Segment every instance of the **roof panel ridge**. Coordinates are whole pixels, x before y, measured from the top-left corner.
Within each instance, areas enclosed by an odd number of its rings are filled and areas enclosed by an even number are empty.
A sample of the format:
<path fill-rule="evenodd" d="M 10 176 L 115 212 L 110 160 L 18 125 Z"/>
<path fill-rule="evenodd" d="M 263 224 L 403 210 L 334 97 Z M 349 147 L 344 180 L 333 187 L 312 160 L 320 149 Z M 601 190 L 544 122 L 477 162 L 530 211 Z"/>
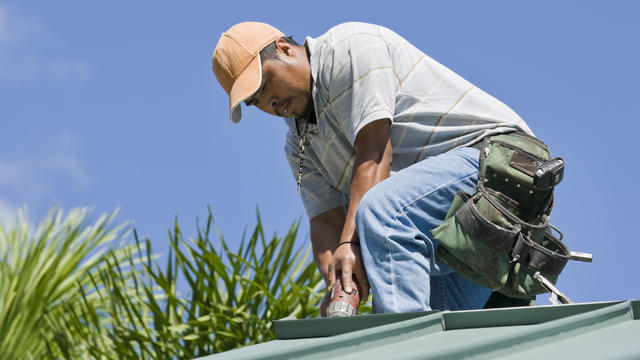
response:
<path fill-rule="evenodd" d="M 441 315 L 445 312 L 437 312 L 430 314 L 415 318 L 384 325 L 369 328 L 357 331 L 328 337 L 309 339 L 305 342 L 288 348 L 287 356 L 291 358 L 313 358 L 315 354 L 328 359 L 348 353 L 352 347 L 354 351 L 361 350 L 364 345 L 371 348 L 392 344 L 412 336 L 422 336 L 443 331 Z"/>
<path fill-rule="evenodd" d="M 515 345 L 522 351 L 538 346 L 560 341 L 611 326 L 627 321 L 632 321 L 634 317 L 633 303 L 629 301 L 617 303 L 604 303 L 604 307 L 534 325 L 514 327 L 508 334 L 500 333 L 492 337 L 468 342 L 461 346 L 454 349 L 446 348 L 431 354 L 430 358 L 439 359 L 465 358 L 470 356 L 495 359 L 500 356 L 505 356 L 512 352 Z M 577 305 L 560 305 L 556 307 L 571 307 Z"/>

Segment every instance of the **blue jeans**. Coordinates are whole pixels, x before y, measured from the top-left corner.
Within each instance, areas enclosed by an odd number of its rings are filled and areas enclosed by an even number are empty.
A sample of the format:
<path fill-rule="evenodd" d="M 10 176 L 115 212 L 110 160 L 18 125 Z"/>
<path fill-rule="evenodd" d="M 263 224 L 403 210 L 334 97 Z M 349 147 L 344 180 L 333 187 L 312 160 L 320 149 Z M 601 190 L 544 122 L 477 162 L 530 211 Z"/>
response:
<path fill-rule="evenodd" d="M 458 310 L 482 308 L 491 293 L 490 289 L 472 283 L 443 264 L 436 261 L 434 257 L 438 243 L 431 238 L 430 231 L 442 223 L 457 190 L 473 193 L 478 179 L 479 153 L 477 149 L 467 147 L 456 149 L 440 155 L 428 158 L 398 172 L 369 190 L 362 199 L 356 214 L 356 227 L 360 239 L 362 256 L 373 296 L 373 312 L 378 313 L 435 310 Z"/>

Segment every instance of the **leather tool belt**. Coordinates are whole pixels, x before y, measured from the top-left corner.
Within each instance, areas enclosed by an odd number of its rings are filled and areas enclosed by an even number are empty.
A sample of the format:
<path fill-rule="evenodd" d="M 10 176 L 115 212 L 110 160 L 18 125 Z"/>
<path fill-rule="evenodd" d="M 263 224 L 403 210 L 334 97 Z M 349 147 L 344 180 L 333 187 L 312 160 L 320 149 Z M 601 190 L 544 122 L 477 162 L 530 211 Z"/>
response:
<path fill-rule="evenodd" d="M 549 224 L 549 216 L 553 203 L 553 189 L 563 179 L 564 161 L 560 158 L 553 158 L 547 146 L 540 140 L 521 132 L 515 132 L 488 137 L 482 141 L 478 184 L 474 195 L 460 192 L 456 195 L 442 225 L 432 230 L 431 234 L 440 244 L 436 252 L 436 258 L 473 282 L 492 289 L 510 297 L 529 299 L 549 291 L 534 275 L 539 274 L 554 284 L 571 256 L 571 252 L 562 241 L 562 234 Z"/>

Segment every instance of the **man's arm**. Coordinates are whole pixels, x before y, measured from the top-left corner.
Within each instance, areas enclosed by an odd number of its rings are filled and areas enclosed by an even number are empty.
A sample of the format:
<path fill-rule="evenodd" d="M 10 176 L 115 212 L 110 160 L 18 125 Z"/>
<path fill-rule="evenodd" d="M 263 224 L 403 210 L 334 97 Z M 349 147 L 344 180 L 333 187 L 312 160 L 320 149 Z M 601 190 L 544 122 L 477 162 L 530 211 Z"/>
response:
<path fill-rule="evenodd" d="M 325 212 L 310 219 L 310 234 L 312 245 L 314 259 L 318 269 L 322 275 L 327 285 L 329 284 L 328 277 L 328 268 L 333 252 L 339 241 L 345 221 L 346 213 L 345 207 L 341 206 Z"/>
<path fill-rule="evenodd" d="M 392 148 L 390 138 L 390 127 L 391 123 L 389 119 L 381 119 L 369 123 L 358 132 L 354 144 L 355 156 L 347 215 L 339 242 L 359 242 L 358 236 L 356 232 L 355 219 L 356 212 L 361 199 L 369 189 L 389 176 L 392 157 Z M 351 292 L 352 286 L 352 276 L 354 274 L 362 289 L 363 293 L 362 299 L 366 301 L 369 293 L 369 286 L 362 262 L 359 245 L 351 243 L 339 246 L 335 251 L 329 265 L 329 288 L 333 287 L 338 272 L 341 272 L 343 284 L 346 292 Z"/>

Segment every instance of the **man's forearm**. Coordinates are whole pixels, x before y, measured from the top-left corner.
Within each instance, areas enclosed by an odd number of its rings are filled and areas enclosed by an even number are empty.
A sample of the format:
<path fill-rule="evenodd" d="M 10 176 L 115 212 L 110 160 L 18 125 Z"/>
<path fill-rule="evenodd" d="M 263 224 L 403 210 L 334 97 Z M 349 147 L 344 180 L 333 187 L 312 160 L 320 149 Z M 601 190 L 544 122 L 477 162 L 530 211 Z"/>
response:
<path fill-rule="evenodd" d="M 357 237 L 355 230 L 355 217 L 360 201 L 366 192 L 375 185 L 388 177 L 390 173 L 390 168 L 392 156 L 392 152 L 391 143 L 389 139 L 388 120 L 379 120 L 371 124 L 371 128 L 366 127 L 361 131 L 382 132 L 387 136 L 383 136 L 367 143 L 357 144 L 355 161 L 354 162 L 350 192 L 350 199 L 344 228 L 340 241 L 355 241 Z"/>
<path fill-rule="evenodd" d="M 356 157 L 350 193 L 350 200 L 344 228 L 340 240 L 341 242 L 358 240 L 355 230 L 355 216 L 361 199 L 368 190 L 389 176 L 390 170 L 389 162 L 385 161 L 377 162 L 366 159 L 361 159 L 361 163 Z"/>
<path fill-rule="evenodd" d="M 314 259 L 319 270 L 326 282 L 327 281 L 328 265 L 330 263 L 333 252 L 339 241 L 344 226 L 346 213 L 345 209 L 342 206 L 328 211 L 315 217 L 310 220 L 310 234 L 312 245 Z"/>

